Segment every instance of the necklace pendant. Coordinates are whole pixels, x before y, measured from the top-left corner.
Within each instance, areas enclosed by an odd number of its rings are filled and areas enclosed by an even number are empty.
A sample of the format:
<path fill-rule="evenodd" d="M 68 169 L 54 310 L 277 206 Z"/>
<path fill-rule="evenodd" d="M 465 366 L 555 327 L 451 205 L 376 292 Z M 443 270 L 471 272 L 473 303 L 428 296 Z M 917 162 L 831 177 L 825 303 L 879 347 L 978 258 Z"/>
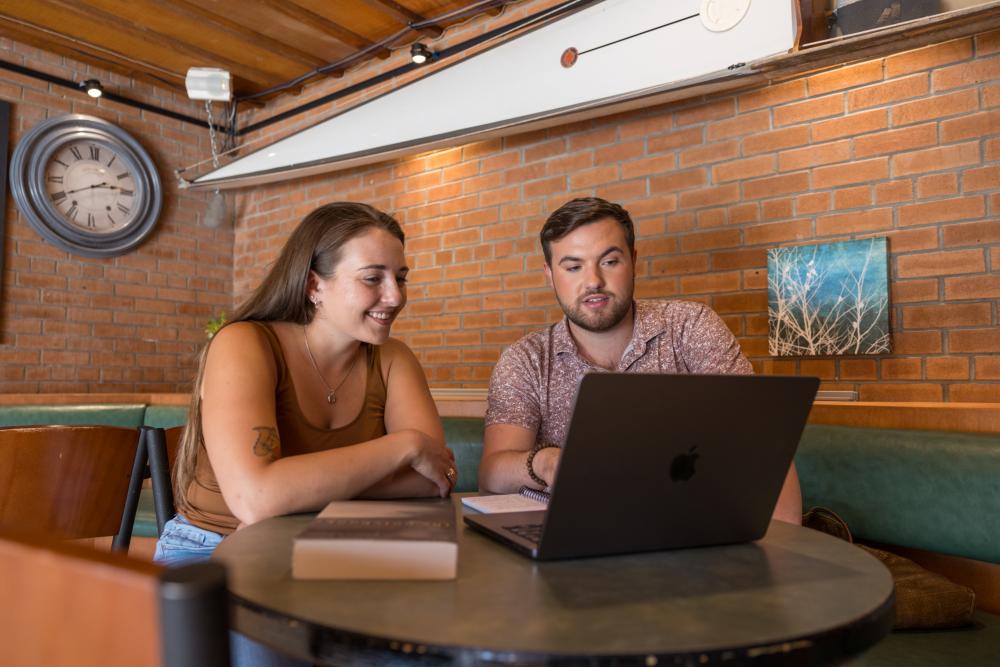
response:
<path fill-rule="evenodd" d="M 335 391 L 331 390 L 327 395 L 326 398 L 327 402 L 332 405 L 336 403 L 337 400 L 335 395 Z"/>

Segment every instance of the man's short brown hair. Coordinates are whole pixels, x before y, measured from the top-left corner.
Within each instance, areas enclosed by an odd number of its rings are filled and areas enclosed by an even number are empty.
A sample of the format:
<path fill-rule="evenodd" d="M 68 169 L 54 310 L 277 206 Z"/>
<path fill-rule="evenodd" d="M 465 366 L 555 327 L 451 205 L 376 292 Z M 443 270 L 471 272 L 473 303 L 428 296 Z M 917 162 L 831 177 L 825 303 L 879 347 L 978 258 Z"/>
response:
<path fill-rule="evenodd" d="M 549 216 L 540 232 L 540 237 L 546 264 L 551 265 L 551 243 L 564 237 L 579 227 L 611 218 L 623 226 L 629 253 L 634 255 L 635 236 L 633 223 L 627 211 L 621 206 L 598 197 L 575 198 L 563 205 Z"/>

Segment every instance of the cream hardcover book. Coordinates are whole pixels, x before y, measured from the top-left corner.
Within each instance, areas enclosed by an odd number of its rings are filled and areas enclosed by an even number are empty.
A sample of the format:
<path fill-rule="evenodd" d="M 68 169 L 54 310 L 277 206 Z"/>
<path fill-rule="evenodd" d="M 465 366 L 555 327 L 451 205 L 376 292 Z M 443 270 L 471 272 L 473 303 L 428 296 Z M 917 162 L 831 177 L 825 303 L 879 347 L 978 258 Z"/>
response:
<path fill-rule="evenodd" d="M 455 507 L 450 499 L 377 501 L 358 500 L 330 502 L 293 541 L 292 574 L 295 579 L 368 579 L 373 580 L 406 579 L 446 580 L 456 578 L 458 553 Z"/>

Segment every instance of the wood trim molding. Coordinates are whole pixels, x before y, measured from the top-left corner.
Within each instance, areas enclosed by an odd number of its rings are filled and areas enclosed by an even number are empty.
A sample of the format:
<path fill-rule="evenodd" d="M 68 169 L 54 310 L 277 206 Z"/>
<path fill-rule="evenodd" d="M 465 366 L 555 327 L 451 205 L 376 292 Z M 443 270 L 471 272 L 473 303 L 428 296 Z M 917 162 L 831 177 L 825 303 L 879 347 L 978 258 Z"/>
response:
<path fill-rule="evenodd" d="M 55 405 L 131 404 L 163 405 L 168 406 L 187 406 L 190 402 L 190 394 L 171 393 L 64 393 L 62 394 L 0 394 L 0 406 Z"/>

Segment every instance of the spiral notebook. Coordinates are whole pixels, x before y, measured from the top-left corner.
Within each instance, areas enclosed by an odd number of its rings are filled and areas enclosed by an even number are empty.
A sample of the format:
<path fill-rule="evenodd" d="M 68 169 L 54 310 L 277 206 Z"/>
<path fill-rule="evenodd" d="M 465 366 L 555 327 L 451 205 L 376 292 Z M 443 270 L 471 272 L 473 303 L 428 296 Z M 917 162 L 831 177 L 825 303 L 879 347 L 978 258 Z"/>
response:
<path fill-rule="evenodd" d="M 544 510 L 549 500 L 549 494 L 543 491 L 522 486 L 518 493 L 471 496 L 462 498 L 462 504 L 481 513 L 488 514 L 540 510 Z"/>

